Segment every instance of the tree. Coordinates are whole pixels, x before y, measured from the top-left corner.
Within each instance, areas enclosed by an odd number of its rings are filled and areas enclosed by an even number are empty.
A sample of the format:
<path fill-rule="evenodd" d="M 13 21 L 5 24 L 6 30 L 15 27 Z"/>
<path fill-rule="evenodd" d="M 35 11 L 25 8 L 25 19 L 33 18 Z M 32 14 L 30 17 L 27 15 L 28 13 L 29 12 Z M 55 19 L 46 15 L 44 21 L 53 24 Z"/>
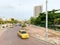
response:
<path fill-rule="evenodd" d="M 0 24 L 4 24 L 5 22 L 1 17 L 0 20 Z"/>
<path fill-rule="evenodd" d="M 8 21 L 13 24 L 13 23 L 17 23 L 19 21 L 13 18 L 10 19 L 12 20 Z"/>
<path fill-rule="evenodd" d="M 44 26 L 45 24 L 45 17 L 46 17 L 45 13 L 40 13 L 40 15 L 36 18 L 35 23 L 35 25 Z"/>
<path fill-rule="evenodd" d="M 30 23 L 33 24 L 35 23 L 35 18 L 33 17 L 30 18 Z"/>
<path fill-rule="evenodd" d="M 57 13 L 55 12 L 60 10 L 60 9 L 56 10 L 54 9 L 50 11 L 48 11 L 48 25 L 49 29 L 53 24 L 53 28 L 55 28 L 54 25 L 56 24 L 60 24 L 60 13 Z M 31 17 L 31 22 L 30 20 L 31 24 L 32 24 L 45 27 L 46 23 L 46 16 L 45 12 L 41 13 L 40 13 L 38 17 L 35 18 Z"/>
<path fill-rule="evenodd" d="M 58 18 L 54 20 L 55 25 L 60 25 L 60 18 Z"/>

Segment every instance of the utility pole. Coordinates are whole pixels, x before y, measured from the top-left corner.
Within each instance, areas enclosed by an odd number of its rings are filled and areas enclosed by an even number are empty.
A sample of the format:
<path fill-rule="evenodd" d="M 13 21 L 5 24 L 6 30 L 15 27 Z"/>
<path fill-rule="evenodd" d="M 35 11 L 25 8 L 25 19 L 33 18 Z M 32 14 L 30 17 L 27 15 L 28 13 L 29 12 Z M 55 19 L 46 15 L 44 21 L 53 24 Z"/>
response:
<path fill-rule="evenodd" d="M 46 0 L 46 39 L 48 39 L 48 14 L 47 7 L 48 9 L 47 3 L 48 5 L 48 0 Z"/>

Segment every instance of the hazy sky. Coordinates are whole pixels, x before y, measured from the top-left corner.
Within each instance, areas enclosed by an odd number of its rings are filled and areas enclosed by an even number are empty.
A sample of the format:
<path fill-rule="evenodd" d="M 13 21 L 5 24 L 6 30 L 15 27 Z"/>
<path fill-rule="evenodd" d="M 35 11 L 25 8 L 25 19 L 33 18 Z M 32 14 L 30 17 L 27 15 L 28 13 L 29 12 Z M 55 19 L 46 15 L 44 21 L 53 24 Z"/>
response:
<path fill-rule="evenodd" d="M 47 0 L 0 0 L 0 17 L 11 18 L 12 17 L 17 19 L 21 19 L 24 20 L 25 19 L 29 19 L 30 17 L 34 15 L 34 6 L 41 5 L 42 3 L 43 7 L 43 11 L 45 11 L 45 1 Z M 56 9 L 60 9 L 60 0 L 48 0 L 48 10 Z"/>

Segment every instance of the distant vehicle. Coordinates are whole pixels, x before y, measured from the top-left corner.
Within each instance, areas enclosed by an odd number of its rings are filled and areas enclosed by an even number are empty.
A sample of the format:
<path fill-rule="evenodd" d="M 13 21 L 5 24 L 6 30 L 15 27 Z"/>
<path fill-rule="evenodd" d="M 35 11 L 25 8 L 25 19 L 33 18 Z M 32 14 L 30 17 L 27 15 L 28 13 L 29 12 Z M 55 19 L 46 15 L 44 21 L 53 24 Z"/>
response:
<path fill-rule="evenodd" d="M 13 28 L 13 24 L 9 24 L 8 27 Z"/>
<path fill-rule="evenodd" d="M 8 27 L 7 23 L 5 26 L 6 27 Z"/>
<path fill-rule="evenodd" d="M 20 30 L 18 33 L 18 36 L 22 37 L 21 38 L 25 39 L 29 38 L 29 34 L 24 30 Z"/>
<path fill-rule="evenodd" d="M 5 28 L 6 27 L 5 23 L 3 26 L 2 24 L 2 28 Z"/>
<path fill-rule="evenodd" d="M 22 24 L 19 24 L 19 26 L 22 26 Z"/>
<path fill-rule="evenodd" d="M 5 26 L 2 26 L 2 28 L 5 28 Z"/>
<path fill-rule="evenodd" d="M 21 26 L 22 24 L 21 23 L 17 23 L 16 26 Z"/>

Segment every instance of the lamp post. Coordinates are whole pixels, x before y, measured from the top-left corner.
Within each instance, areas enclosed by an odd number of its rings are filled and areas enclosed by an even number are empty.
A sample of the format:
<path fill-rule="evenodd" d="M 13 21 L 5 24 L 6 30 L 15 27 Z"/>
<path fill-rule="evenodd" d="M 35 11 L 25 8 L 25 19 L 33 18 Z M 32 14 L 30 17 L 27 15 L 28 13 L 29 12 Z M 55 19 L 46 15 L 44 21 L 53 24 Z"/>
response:
<path fill-rule="evenodd" d="M 46 0 L 46 39 L 48 39 L 48 17 L 47 6 L 48 0 Z"/>

